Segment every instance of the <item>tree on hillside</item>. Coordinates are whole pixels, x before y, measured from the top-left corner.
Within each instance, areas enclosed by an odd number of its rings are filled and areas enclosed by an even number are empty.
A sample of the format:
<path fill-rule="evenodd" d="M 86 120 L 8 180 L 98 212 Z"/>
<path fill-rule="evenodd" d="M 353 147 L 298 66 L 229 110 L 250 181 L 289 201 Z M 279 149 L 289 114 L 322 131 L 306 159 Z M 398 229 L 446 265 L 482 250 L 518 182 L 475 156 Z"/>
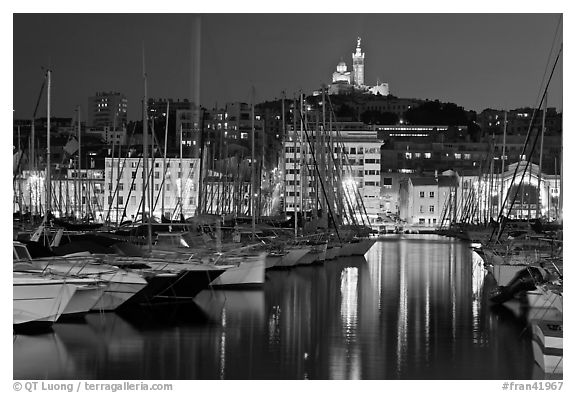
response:
<path fill-rule="evenodd" d="M 369 110 L 362 113 L 360 118 L 362 122 L 366 124 L 389 125 L 393 125 L 398 124 L 399 118 L 395 113 L 387 112 L 382 112 L 374 110 Z"/>
<path fill-rule="evenodd" d="M 409 124 L 416 125 L 463 125 L 468 124 L 468 114 L 463 108 L 451 103 L 441 103 L 439 100 L 426 102 L 416 107 L 409 108 L 404 115 Z"/>

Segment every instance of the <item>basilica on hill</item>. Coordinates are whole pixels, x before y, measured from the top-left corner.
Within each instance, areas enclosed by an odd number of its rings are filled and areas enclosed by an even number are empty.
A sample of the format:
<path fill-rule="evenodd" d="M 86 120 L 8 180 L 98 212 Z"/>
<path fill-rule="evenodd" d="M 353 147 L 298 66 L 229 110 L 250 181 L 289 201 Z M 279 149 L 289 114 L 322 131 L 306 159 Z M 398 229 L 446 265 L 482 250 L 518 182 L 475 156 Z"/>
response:
<path fill-rule="evenodd" d="M 337 65 L 336 70 L 332 75 L 332 84 L 329 85 L 328 94 L 342 94 L 363 93 L 386 96 L 390 93 L 388 83 L 383 83 L 377 82 L 376 86 L 369 86 L 364 84 L 364 63 L 365 53 L 362 52 L 361 45 L 361 38 L 358 36 L 356 49 L 352 56 L 352 71 L 348 71 L 348 67 L 343 60 Z"/>

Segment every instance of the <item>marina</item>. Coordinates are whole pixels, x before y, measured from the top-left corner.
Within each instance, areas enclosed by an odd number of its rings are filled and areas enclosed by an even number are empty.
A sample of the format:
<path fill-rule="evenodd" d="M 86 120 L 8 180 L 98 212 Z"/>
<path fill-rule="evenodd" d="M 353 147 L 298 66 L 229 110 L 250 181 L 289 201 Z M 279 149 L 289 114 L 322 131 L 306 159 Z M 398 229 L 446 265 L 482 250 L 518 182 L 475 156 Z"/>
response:
<path fill-rule="evenodd" d="M 75 105 L 72 117 L 55 117 L 74 90 L 62 65 L 43 67 L 41 78 L 26 78 L 26 85 L 40 86 L 32 115 L 13 119 L 13 379 L 23 380 L 328 380 L 563 380 L 563 264 L 564 186 L 562 88 L 562 14 L 504 15 L 544 21 L 539 35 L 553 35 L 552 46 L 540 44 L 532 61 L 516 65 L 531 70 L 517 90 L 542 77 L 535 104 L 527 106 L 524 93 L 489 90 L 481 112 L 436 99 L 396 97 L 387 83 L 374 76 L 369 59 L 381 57 L 376 38 L 388 28 L 402 29 L 411 16 L 363 15 L 374 35 L 352 36 L 351 70 L 342 58 L 326 81 L 298 89 L 300 78 L 285 87 L 252 81 L 234 93 L 247 99 L 230 98 L 220 75 L 213 81 L 214 47 L 235 51 L 233 28 L 219 29 L 215 15 L 148 15 L 126 15 L 141 35 L 153 30 L 158 38 L 175 28 L 187 46 L 186 77 L 174 80 L 190 82 L 183 98 L 153 98 L 169 80 L 170 68 L 159 74 L 161 46 L 154 40 L 141 42 L 137 73 L 130 59 L 130 101 L 142 103 L 128 115 L 128 94 L 116 91 L 81 92 L 89 105 Z M 289 33 L 295 20 L 307 21 L 310 15 L 266 15 Z M 34 15 L 18 15 L 18 28 L 45 24 Z M 238 31 L 251 30 L 260 16 L 248 14 L 235 17 L 247 21 Z M 432 18 L 455 18 L 478 24 L 474 15 L 438 14 Z M 317 41 L 325 56 L 334 59 L 336 49 Z M 73 23 L 99 21 L 103 16 L 85 14 Z M 545 69 L 529 68 L 548 52 Z M 475 82 L 482 68 L 467 73 L 464 80 Z M 204 104 L 216 92 L 226 100 Z M 55 14 L 49 20 L 69 21 L 67 16 Z M 104 16 L 116 22 L 120 13 Z M 19 105 L 32 100 L 30 91 Z"/>
<path fill-rule="evenodd" d="M 84 320 L 54 324 L 52 331 L 37 335 L 16 335 L 14 341 L 14 379 L 345 379 L 530 379 L 534 377 L 530 335 L 526 328 L 527 322 L 506 309 L 492 309 L 487 295 L 495 284 L 484 268 L 481 259 L 463 242 L 434 235 L 389 235 L 375 243 L 365 256 L 339 258 L 323 264 L 268 271 L 264 288 L 245 290 L 206 290 L 196 296 L 194 303 L 141 312 L 111 313 L 89 313 Z"/>

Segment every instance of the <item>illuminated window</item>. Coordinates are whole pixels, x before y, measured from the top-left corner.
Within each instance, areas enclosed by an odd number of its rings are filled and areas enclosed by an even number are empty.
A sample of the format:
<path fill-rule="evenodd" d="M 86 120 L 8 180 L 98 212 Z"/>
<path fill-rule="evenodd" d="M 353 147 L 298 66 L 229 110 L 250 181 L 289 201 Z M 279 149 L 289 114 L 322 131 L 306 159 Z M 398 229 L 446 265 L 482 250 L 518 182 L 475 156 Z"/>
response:
<path fill-rule="evenodd" d="M 471 154 L 467 153 L 464 154 L 464 159 L 468 160 L 471 159 Z"/>
<path fill-rule="evenodd" d="M 457 159 L 461 159 L 461 154 L 459 153 L 454 153 L 454 158 Z"/>
<path fill-rule="evenodd" d="M 430 159 L 431 157 L 431 153 L 428 152 L 424 153 L 425 160 L 426 159 Z"/>
<path fill-rule="evenodd" d="M 412 159 L 412 153 L 410 152 L 406 152 L 405 154 L 405 158 L 408 159 Z"/>

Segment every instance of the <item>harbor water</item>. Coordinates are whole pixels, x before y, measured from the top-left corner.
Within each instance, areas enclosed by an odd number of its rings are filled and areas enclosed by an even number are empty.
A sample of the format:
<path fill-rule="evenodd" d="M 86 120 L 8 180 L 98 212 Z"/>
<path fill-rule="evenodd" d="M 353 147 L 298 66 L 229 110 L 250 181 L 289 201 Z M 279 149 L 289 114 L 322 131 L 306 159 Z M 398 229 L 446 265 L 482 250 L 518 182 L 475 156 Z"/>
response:
<path fill-rule="evenodd" d="M 266 283 L 262 289 L 202 291 L 194 303 L 133 309 L 120 313 L 91 313 L 79 319 L 56 323 L 51 331 L 33 335 L 15 334 L 13 342 L 14 379 L 389 379 L 531 379 L 533 363 L 530 334 L 525 321 L 519 320 L 505 308 L 492 308 L 487 293 L 495 284 L 467 243 L 434 235 L 390 235 L 378 241 L 364 257 L 341 258 L 316 266 L 306 266 L 266 272 Z"/>

